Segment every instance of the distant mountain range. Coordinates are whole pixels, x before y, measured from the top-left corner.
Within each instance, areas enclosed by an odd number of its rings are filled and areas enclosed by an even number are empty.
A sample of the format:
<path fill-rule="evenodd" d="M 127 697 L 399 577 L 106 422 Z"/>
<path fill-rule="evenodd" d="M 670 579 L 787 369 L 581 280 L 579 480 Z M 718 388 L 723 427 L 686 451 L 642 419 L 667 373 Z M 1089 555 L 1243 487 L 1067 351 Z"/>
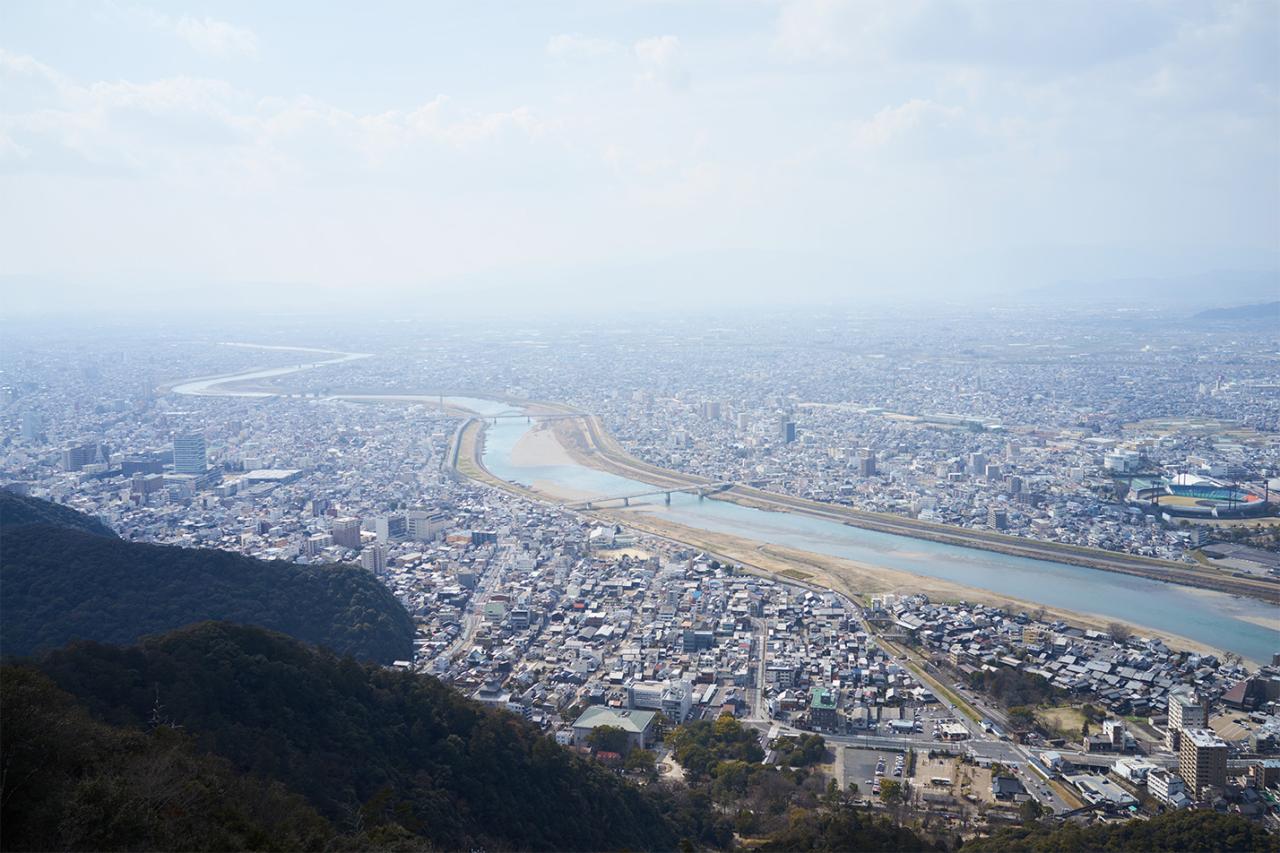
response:
<path fill-rule="evenodd" d="M 1193 319 L 1208 321 L 1244 321 L 1275 324 L 1280 322 L 1280 301 L 1224 308 L 1218 308 L 1202 311 L 1196 314 Z"/>
<path fill-rule="evenodd" d="M 351 565 L 306 566 L 280 561 L 263 561 L 224 551 L 163 546 L 122 541 L 97 521 L 66 507 L 0 490 L 0 647 L 6 655 L 23 655 L 81 640 L 122 643 L 205 620 L 222 620 L 272 629 L 336 652 L 384 664 L 413 657 L 414 626 L 408 613 L 389 590 L 367 571 Z"/>

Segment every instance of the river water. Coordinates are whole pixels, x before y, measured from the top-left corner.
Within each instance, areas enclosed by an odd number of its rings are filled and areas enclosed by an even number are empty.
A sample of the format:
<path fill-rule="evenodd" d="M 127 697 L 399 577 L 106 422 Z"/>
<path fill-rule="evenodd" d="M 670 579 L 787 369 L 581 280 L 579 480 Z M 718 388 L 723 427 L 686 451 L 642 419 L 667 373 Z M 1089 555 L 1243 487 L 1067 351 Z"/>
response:
<path fill-rule="evenodd" d="M 1009 555 L 856 528 L 838 522 L 784 512 L 773 512 L 676 493 L 667 507 L 661 497 L 631 501 L 654 505 L 645 511 L 686 526 L 938 578 L 1051 607 L 1096 614 L 1181 635 L 1217 648 L 1225 648 L 1255 662 L 1270 662 L 1273 651 L 1280 651 L 1280 609 L 1258 600 L 1179 586 L 1142 578 L 1049 561 Z M 532 425 L 521 419 L 492 422 L 486 429 L 483 463 L 496 476 L 528 486 L 539 480 L 573 491 L 601 496 L 651 491 L 652 485 L 576 464 L 523 466 L 512 463 L 512 449 Z M 486 415 L 510 410 L 505 404 L 472 405 L 458 398 L 457 403 Z"/>
<path fill-rule="evenodd" d="M 1072 565 L 1008 555 L 852 527 L 833 521 L 784 512 L 772 512 L 676 493 L 667 507 L 658 496 L 649 511 L 685 526 L 942 579 L 1005 596 L 1079 612 L 1095 614 L 1184 636 L 1216 648 L 1228 649 L 1254 662 L 1269 662 L 1273 652 L 1280 651 L 1280 609 L 1257 600 Z M 492 421 L 486 429 L 483 462 L 495 476 L 527 486 L 541 480 L 575 492 L 606 496 L 652 490 L 649 484 L 573 463 L 531 466 L 514 465 L 511 450 L 533 424 L 521 418 Z M 366 357 L 361 354 L 334 353 L 336 358 L 287 367 L 191 380 L 171 389 L 180 394 L 244 396 L 275 396 L 268 393 L 228 390 L 225 385 L 234 381 L 276 377 L 326 364 Z M 474 397 L 446 396 L 445 401 L 484 416 L 509 415 L 520 410 L 507 403 Z"/>

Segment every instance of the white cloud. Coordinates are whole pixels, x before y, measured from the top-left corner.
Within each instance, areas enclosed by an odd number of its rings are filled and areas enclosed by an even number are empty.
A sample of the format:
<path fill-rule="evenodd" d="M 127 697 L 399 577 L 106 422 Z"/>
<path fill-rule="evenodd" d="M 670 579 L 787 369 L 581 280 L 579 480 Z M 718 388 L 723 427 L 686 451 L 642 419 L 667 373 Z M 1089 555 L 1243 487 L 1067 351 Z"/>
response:
<path fill-rule="evenodd" d="M 927 99 L 914 98 L 896 107 L 887 107 L 879 111 L 869 120 L 860 124 L 855 128 L 853 137 L 856 146 L 869 149 L 883 148 L 902 141 L 906 137 L 920 131 L 950 127 L 961 116 L 960 108 L 944 106 Z"/>
<path fill-rule="evenodd" d="M 678 37 L 673 35 L 663 35 L 642 39 L 634 44 L 634 51 L 641 68 L 637 81 L 643 85 L 659 85 L 671 90 L 682 90 L 688 88 L 690 77 L 684 63 L 681 43 Z"/>
<path fill-rule="evenodd" d="M 556 34 L 549 39 L 546 46 L 547 55 L 561 59 L 578 58 L 593 58 L 619 53 L 622 47 L 616 42 L 608 39 L 584 36 L 579 34 Z"/>
<path fill-rule="evenodd" d="M 174 34 L 198 51 L 209 56 L 224 57 L 256 54 L 258 47 L 258 36 L 250 29 L 208 17 L 183 16 L 175 19 L 164 15 L 152 16 L 153 26 Z"/>
<path fill-rule="evenodd" d="M 432 163 L 448 152 L 462 156 L 494 143 L 529 144 L 554 127 L 525 106 L 493 111 L 469 111 L 441 96 L 407 109 L 363 113 L 344 110 L 318 98 L 258 99 L 221 80 L 180 76 L 139 83 L 124 81 L 78 83 L 29 57 L 0 51 L 0 84 L 8 90 L 33 90 L 30 97 L 15 99 L 11 108 L 0 113 L 0 161 L 48 173 L 145 171 L 151 177 L 214 188 L 276 172 L 283 176 L 313 173 L 339 174 L 380 169 L 398 157 Z"/>

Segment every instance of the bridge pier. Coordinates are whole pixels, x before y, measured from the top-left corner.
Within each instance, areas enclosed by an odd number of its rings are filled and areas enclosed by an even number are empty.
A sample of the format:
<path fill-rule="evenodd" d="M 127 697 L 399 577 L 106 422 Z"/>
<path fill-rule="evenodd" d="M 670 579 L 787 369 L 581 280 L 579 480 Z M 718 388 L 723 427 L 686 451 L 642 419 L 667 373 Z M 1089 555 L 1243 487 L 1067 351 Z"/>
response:
<path fill-rule="evenodd" d="M 665 504 L 670 506 L 672 498 L 670 491 L 664 493 L 665 495 Z"/>
<path fill-rule="evenodd" d="M 629 507 L 630 503 L 629 504 L 630 498 L 628 497 L 624 497 L 623 499 L 623 503 L 624 507 Z"/>
<path fill-rule="evenodd" d="M 594 509 L 593 503 L 591 501 L 587 501 L 589 502 L 586 502 L 586 507 L 589 511 Z"/>

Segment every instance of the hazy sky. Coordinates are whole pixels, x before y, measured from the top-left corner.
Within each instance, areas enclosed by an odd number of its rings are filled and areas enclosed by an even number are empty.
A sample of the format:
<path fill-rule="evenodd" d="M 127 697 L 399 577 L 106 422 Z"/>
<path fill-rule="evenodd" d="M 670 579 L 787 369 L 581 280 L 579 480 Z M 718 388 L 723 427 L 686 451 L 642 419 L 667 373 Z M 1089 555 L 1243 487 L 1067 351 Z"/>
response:
<path fill-rule="evenodd" d="M 0 268 L 10 306 L 41 299 L 185 301 L 198 298 L 323 301 L 428 304 L 441 292 L 588 302 L 638 294 L 739 295 L 747 299 L 986 288 L 1009 293 L 1059 280 L 1275 268 L 1280 250 L 1280 2 L 914 2 L 513 2 L 323 4 L 312 2 L 141 3 L 0 2 Z"/>

